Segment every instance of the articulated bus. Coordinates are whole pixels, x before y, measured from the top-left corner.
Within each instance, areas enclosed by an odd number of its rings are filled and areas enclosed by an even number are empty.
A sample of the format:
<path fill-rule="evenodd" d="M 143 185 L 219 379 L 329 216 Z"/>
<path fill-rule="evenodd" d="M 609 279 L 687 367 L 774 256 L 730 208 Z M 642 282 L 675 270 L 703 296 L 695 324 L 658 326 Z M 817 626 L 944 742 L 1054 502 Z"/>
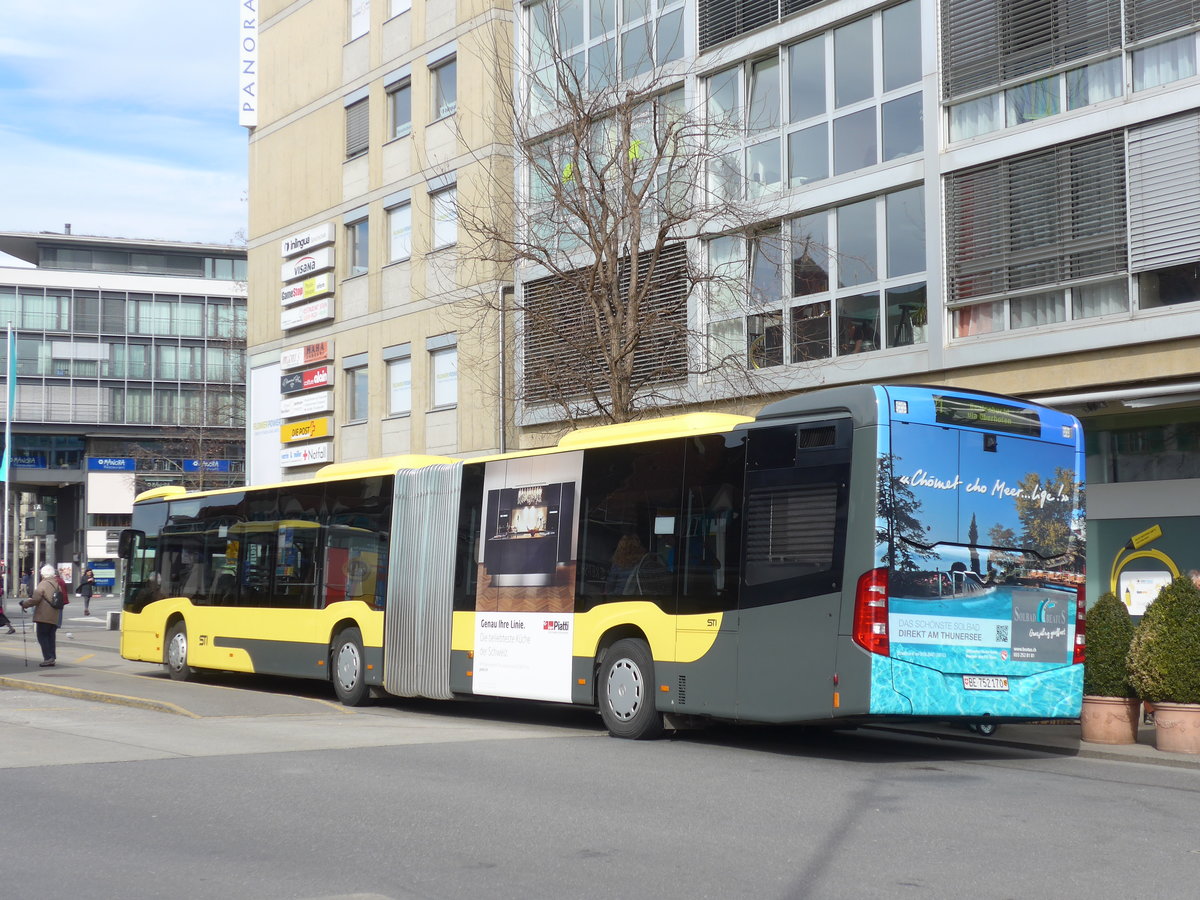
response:
<path fill-rule="evenodd" d="M 856 386 L 811 392 L 769 404 L 756 417 L 697 413 L 575 431 L 548 448 L 468 460 L 414 456 L 328 465 L 306 481 L 195 493 L 163 487 L 140 495 L 121 545 L 128 575 L 120 635 L 123 657 L 165 664 L 174 679 L 207 669 L 327 679 L 343 703 L 358 705 L 372 692 L 424 698 L 521 697 L 596 707 L 612 735 L 639 739 L 709 720 L 846 725 L 916 718 L 982 723 L 1076 717 L 1081 705 L 1084 639 L 1082 433 L 1076 418 L 1017 399 L 956 389 L 907 386 Z"/>

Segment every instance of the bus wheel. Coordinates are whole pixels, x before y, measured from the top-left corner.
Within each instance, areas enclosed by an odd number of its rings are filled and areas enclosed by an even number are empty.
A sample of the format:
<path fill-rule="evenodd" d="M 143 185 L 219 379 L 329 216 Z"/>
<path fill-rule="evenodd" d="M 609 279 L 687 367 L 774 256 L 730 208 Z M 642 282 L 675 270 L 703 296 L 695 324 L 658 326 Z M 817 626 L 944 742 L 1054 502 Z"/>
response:
<path fill-rule="evenodd" d="M 350 627 L 343 630 L 336 636 L 331 646 L 332 680 L 335 691 L 340 701 L 347 706 L 361 706 L 368 695 L 365 673 L 364 654 L 361 635 L 359 628 Z"/>
<path fill-rule="evenodd" d="M 187 657 L 188 640 L 185 622 L 179 619 L 168 629 L 164 652 L 164 664 L 170 677 L 175 680 L 186 681 L 191 679 L 194 674 L 192 667 L 188 664 Z"/>
<path fill-rule="evenodd" d="M 977 733 L 983 736 L 991 736 L 995 734 L 998 728 L 998 724 L 987 722 L 979 722 L 974 729 Z"/>
<path fill-rule="evenodd" d="M 599 704 L 603 722 L 612 736 L 629 739 L 654 739 L 664 732 L 663 716 L 656 710 L 653 688 L 653 660 L 647 645 L 639 639 L 621 639 L 608 650 L 601 665 L 599 682 Z"/>

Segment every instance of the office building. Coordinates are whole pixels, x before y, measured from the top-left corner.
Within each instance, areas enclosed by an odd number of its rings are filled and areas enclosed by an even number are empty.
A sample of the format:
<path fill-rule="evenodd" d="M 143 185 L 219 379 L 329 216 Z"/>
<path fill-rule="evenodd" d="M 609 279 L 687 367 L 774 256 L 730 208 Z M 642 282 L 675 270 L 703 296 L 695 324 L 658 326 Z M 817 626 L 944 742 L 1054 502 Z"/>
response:
<path fill-rule="evenodd" d="M 68 233 L 0 233 L 0 252 L 14 258 L 11 265 L 0 264 L 0 324 L 11 323 L 15 339 L 15 403 L 11 412 L 10 485 L 16 553 L 23 568 L 48 560 L 75 569 L 90 563 L 104 588 L 116 577 L 116 542 L 120 529 L 129 525 L 133 498 L 138 491 L 167 484 L 219 487 L 243 483 L 244 444 L 245 250 L 232 246 L 72 235 Z M 4 373 L 10 372 L 6 341 L 0 339 Z"/>

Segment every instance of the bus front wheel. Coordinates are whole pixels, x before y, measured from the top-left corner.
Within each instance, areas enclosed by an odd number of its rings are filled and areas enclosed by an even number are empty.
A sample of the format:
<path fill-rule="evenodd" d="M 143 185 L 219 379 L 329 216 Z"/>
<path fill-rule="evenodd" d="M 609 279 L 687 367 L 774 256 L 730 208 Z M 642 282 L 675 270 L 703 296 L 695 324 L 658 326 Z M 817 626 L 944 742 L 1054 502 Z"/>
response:
<path fill-rule="evenodd" d="M 605 655 L 600 668 L 599 691 L 599 703 L 602 720 L 612 736 L 629 739 L 652 739 L 661 736 L 664 730 L 663 717 L 655 708 L 653 659 L 646 643 L 638 639 L 623 639 L 616 642 Z"/>
<path fill-rule="evenodd" d="M 184 620 L 177 620 L 168 630 L 164 650 L 164 664 L 170 677 L 175 680 L 186 681 L 193 677 L 194 672 L 187 660 L 188 643 L 186 627 Z"/>
<path fill-rule="evenodd" d="M 339 700 L 346 706 L 361 706 L 368 695 L 368 688 L 365 677 L 365 661 L 361 633 L 358 628 L 347 628 L 338 633 L 331 646 L 331 672 L 334 689 Z"/>

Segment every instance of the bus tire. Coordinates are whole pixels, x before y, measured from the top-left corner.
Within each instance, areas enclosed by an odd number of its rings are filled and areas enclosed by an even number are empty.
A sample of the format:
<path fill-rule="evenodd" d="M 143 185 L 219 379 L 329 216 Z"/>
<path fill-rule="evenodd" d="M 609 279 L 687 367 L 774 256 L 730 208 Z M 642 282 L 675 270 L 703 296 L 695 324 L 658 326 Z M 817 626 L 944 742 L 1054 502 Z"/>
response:
<path fill-rule="evenodd" d="M 330 657 L 331 663 L 331 677 L 337 698 L 346 706 L 358 706 L 364 703 L 368 695 L 368 689 L 365 676 L 365 658 L 360 630 L 355 626 L 344 629 L 337 634 L 331 645 Z"/>
<path fill-rule="evenodd" d="M 164 644 L 164 664 L 170 677 L 175 680 L 184 681 L 192 680 L 195 673 L 187 660 L 188 641 L 185 621 L 179 619 L 171 625 L 167 632 L 166 640 Z"/>
<path fill-rule="evenodd" d="M 615 737 L 636 740 L 660 738 L 664 730 L 663 716 L 655 709 L 654 682 L 654 664 L 649 648 L 643 640 L 627 638 L 617 641 L 606 653 L 600 666 L 599 689 L 599 703 L 602 719 L 610 734 Z"/>

